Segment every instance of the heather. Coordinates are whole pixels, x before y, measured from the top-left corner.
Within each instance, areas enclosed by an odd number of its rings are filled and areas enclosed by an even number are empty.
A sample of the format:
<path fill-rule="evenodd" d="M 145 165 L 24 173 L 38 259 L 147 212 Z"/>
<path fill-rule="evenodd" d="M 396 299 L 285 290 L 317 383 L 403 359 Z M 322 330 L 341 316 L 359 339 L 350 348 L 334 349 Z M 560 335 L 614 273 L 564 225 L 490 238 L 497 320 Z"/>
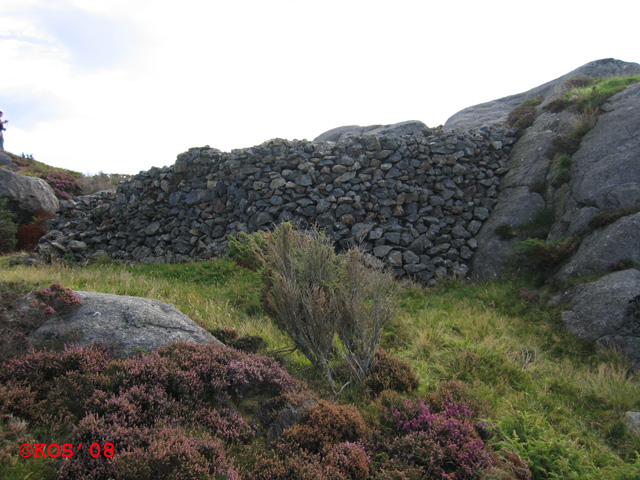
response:
<path fill-rule="evenodd" d="M 277 479 L 300 478 L 347 478 L 404 479 L 439 478 L 536 479 L 585 478 L 635 479 L 640 475 L 640 441 L 629 433 L 623 421 L 625 411 L 640 411 L 640 381 L 621 354 L 576 339 L 563 330 L 558 311 L 544 304 L 549 293 L 521 280 L 480 283 L 444 281 L 429 289 L 408 283 L 401 287 L 396 304 L 398 314 L 381 329 L 380 345 L 366 381 L 334 397 L 322 375 L 265 314 L 261 303 L 262 275 L 225 260 L 179 265 L 127 265 L 104 261 L 81 268 L 58 265 L 42 267 L 5 266 L 0 274 L 13 287 L 3 286 L 3 298 L 49 287 L 56 282 L 65 287 L 155 298 L 171 303 L 236 348 L 262 352 L 263 357 L 230 349 L 229 356 L 199 347 L 175 346 L 127 360 L 114 360 L 98 346 L 87 350 L 86 362 L 69 353 L 52 363 L 52 352 L 37 352 L 48 367 L 23 371 L 15 360 L 4 363 L 22 381 L 0 381 L 2 398 L 1 453 L 9 469 L 3 478 L 81 478 L 82 468 L 108 468 L 113 478 L 170 478 L 177 465 L 191 465 L 180 472 L 229 471 L 243 478 Z M 81 457 L 72 466 L 57 459 L 20 459 L 16 452 L 20 443 L 95 441 L 100 434 L 126 439 L 129 450 L 112 463 Z M 215 368 L 232 378 L 234 387 L 213 375 L 210 356 L 277 367 L 283 381 L 309 385 L 277 396 L 280 381 L 263 379 L 258 390 L 248 386 L 257 379 L 218 362 Z M 304 402 L 308 393 L 320 401 L 278 439 L 267 440 L 266 433 L 288 402 Z M 48 419 L 48 402 L 56 406 L 56 420 Z M 23 405 L 12 414 L 5 405 Z"/>

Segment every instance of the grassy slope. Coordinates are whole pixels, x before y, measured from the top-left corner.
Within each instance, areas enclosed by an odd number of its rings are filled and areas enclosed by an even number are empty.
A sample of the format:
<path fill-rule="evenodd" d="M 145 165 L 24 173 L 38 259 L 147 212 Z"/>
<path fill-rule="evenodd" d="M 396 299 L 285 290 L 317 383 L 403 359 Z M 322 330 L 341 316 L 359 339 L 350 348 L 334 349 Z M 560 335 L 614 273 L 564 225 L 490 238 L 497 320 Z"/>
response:
<path fill-rule="evenodd" d="M 563 331 L 558 312 L 538 303 L 532 303 L 520 297 L 517 284 L 510 282 L 479 284 L 444 282 L 433 289 L 425 289 L 415 286 L 404 288 L 399 300 L 400 312 L 396 320 L 385 329 L 381 344 L 394 355 L 409 361 L 420 375 L 422 393 L 434 391 L 440 381 L 456 379 L 466 383 L 475 398 L 486 405 L 488 420 L 498 434 L 492 442 L 495 449 L 516 450 L 528 462 L 536 478 L 640 478 L 640 441 L 627 433 L 622 420 L 626 411 L 640 409 L 640 381 L 628 368 L 624 360 L 614 352 L 597 352 L 592 344 L 579 341 Z M 155 298 L 171 303 L 207 328 L 231 327 L 243 334 L 261 335 L 267 340 L 270 350 L 283 349 L 290 344 L 262 312 L 259 299 L 261 286 L 259 275 L 225 260 L 184 265 L 141 265 L 133 267 L 109 263 L 79 269 L 53 266 L 36 268 L 18 267 L 3 269 L 0 278 L 7 281 L 24 280 L 46 284 L 56 281 L 72 288 Z M 289 370 L 319 388 L 321 384 L 316 373 L 307 369 L 306 360 L 297 354 L 285 357 Z M 356 393 L 347 397 L 364 408 L 365 404 Z"/>

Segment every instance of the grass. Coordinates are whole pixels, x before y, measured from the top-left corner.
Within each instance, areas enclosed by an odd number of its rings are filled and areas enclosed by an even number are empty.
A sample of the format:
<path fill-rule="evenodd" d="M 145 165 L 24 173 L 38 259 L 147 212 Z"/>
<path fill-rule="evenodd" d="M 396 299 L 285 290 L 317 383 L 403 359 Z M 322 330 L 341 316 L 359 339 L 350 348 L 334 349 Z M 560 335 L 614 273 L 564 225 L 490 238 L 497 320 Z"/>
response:
<path fill-rule="evenodd" d="M 582 114 L 588 114 L 599 110 L 610 97 L 621 91 L 628 86 L 634 83 L 640 82 L 640 75 L 626 77 L 594 78 L 570 79 L 566 85 L 568 87 L 558 98 L 547 105 L 546 109 L 553 112 L 558 112 L 569 109 Z"/>
<path fill-rule="evenodd" d="M 443 381 L 456 380 L 464 383 L 473 399 L 486 406 L 487 420 L 494 434 L 489 443 L 499 452 L 516 451 L 529 465 L 535 478 L 631 479 L 640 476 L 640 440 L 627 432 L 623 422 L 624 412 L 640 410 L 640 380 L 617 351 L 599 351 L 592 343 L 579 340 L 564 331 L 558 310 L 522 298 L 518 293 L 524 281 L 499 281 L 477 284 L 458 281 L 444 281 L 431 288 L 410 285 L 403 288 L 398 300 L 399 314 L 383 331 L 381 345 L 393 356 L 409 362 L 421 379 L 418 395 L 433 393 Z M 261 335 L 267 342 L 271 352 L 291 346 L 288 339 L 274 327 L 260 307 L 261 276 L 224 259 L 180 265 L 127 265 L 105 262 L 82 268 L 64 266 L 24 267 L 3 267 L 0 274 L 3 281 L 25 281 L 46 285 L 57 281 L 70 288 L 154 298 L 171 303 L 206 328 L 233 328 L 243 335 Z M 319 373 L 308 369 L 308 360 L 295 353 L 282 358 L 289 371 L 319 389 L 323 388 Z M 364 411 L 369 401 L 357 395 L 346 396 Z M 18 476 L 1 478 L 22 478 L 34 470 L 25 466 Z"/>

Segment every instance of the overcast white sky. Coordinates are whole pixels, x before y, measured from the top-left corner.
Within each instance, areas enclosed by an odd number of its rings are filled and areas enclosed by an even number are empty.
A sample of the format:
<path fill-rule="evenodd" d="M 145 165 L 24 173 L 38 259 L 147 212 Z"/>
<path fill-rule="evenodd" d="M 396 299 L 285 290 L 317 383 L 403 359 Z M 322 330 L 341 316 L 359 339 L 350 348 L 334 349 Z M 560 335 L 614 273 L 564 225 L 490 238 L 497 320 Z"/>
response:
<path fill-rule="evenodd" d="M 637 20 L 632 1 L 500 1 L 338 0 L 0 0 L 0 109 L 8 121 L 4 147 L 10 152 L 30 154 L 48 164 L 84 172 L 136 173 L 153 167 L 173 164 L 177 155 L 191 147 L 207 145 L 226 151 L 252 146 L 274 137 L 309 139 L 340 125 L 386 124 L 419 119 L 433 128 L 464 107 L 528 90 L 594 60 L 611 57 L 639 63 Z"/>

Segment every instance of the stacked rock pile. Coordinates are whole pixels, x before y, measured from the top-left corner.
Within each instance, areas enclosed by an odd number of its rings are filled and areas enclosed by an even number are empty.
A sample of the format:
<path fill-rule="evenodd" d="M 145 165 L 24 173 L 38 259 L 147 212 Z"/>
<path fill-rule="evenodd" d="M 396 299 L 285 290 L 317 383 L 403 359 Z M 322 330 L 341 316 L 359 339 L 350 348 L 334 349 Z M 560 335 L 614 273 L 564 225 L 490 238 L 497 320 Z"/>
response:
<path fill-rule="evenodd" d="M 400 275 L 408 274 L 426 282 L 438 277 L 466 274 L 477 243 L 475 237 L 495 204 L 501 175 L 506 172 L 506 157 L 515 139 L 513 130 L 496 127 L 485 127 L 474 131 L 461 133 L 440 130 L 406 137 L 369 135 L 348 138 L 340 143 L 274 139 L 255 147 L 224 153 L 210 147 L 194 148 L 179 155 L 173 166 L 148 170 L 119 185 L 117 191 L 82 197 L 62 207 L 48 235 L 43 238 L 37 250 L 44 257 L 73 255 L 82 259 L 107 255 L 115 259 L 138 262 L 176 262 L 210 258 L 221 255 L 226 247 L 228 235 L 271 228 L 275 224 L 289 220 L 301 230 L 315 225 L 329 234 L 338 247 L 344 249 L 355 243 L 385 262 Z"/>

